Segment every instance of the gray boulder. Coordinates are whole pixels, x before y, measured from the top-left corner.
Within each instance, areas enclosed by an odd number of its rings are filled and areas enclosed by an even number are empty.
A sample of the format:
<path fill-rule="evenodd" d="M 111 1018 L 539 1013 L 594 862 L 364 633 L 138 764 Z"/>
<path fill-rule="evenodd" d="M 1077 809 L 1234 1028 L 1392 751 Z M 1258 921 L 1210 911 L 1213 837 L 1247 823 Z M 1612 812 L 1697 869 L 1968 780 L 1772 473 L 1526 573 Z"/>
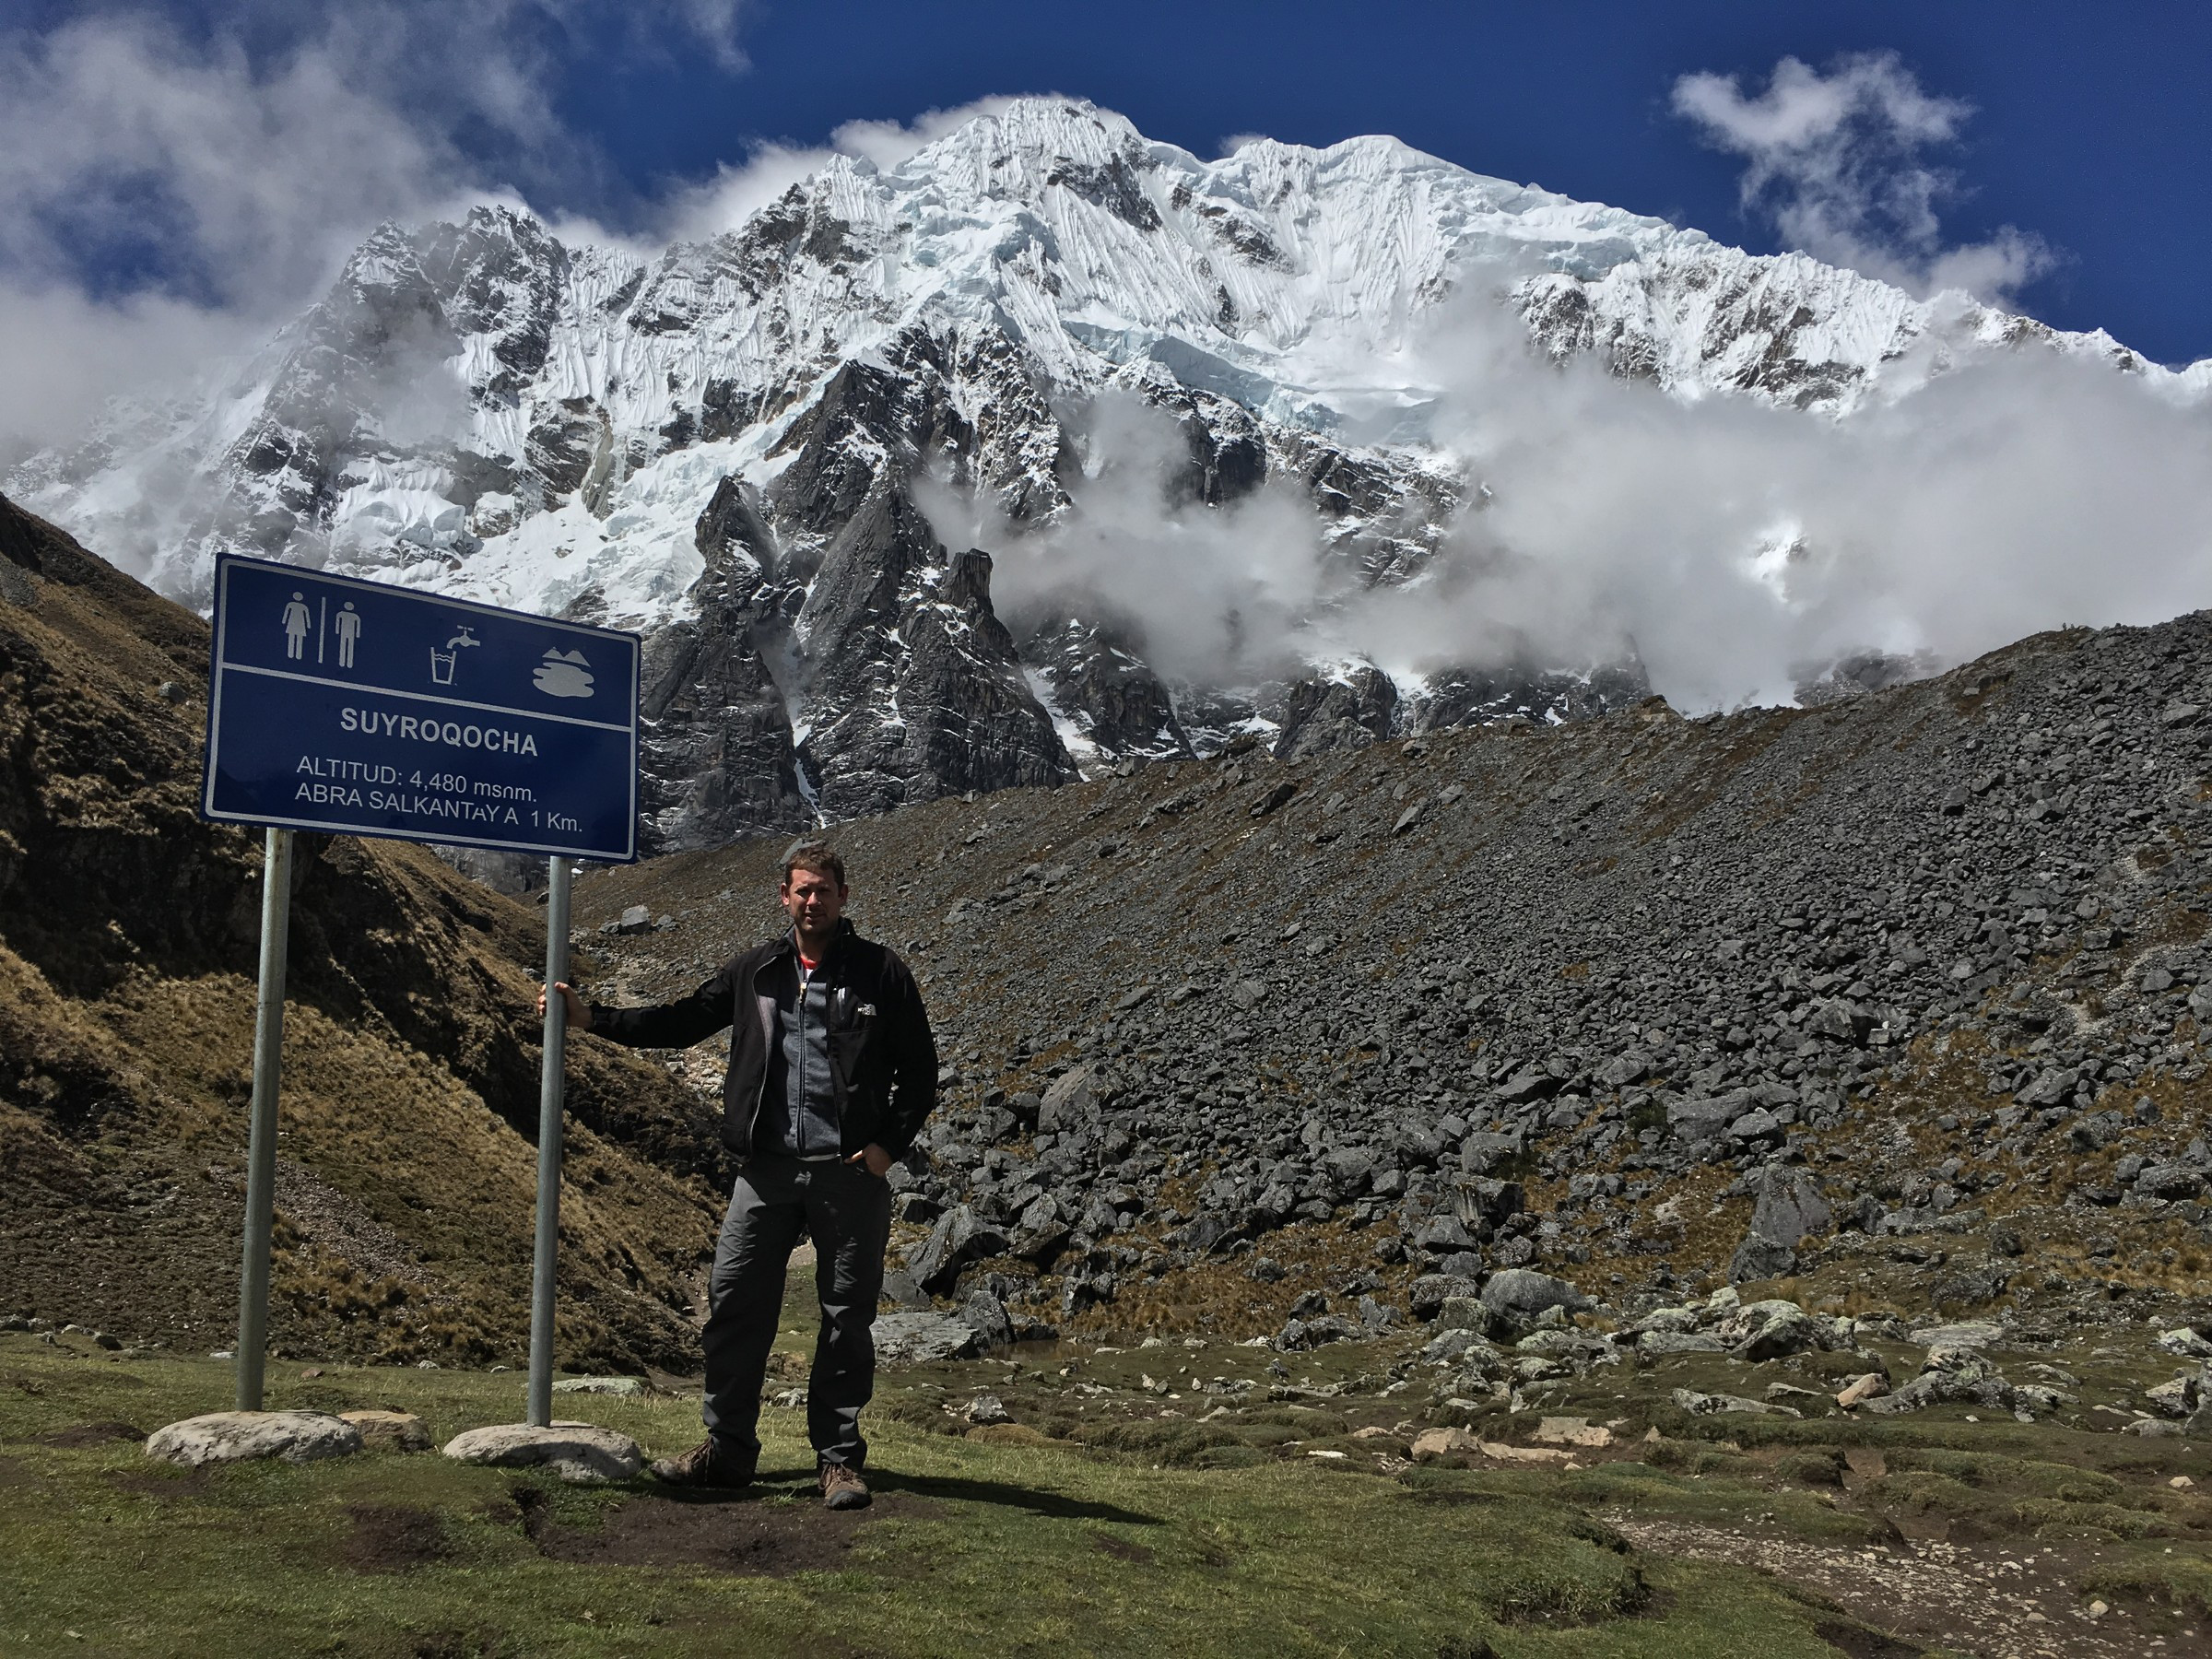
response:
<path fill-rule="evenodd" d="M 2139 1195 L 2171 1201 L 2177 1201 L 2195 1197 L 2202 1192 L 2205 1182 L 2204 1171 L 2183 1164 L 2162 1163 L 2147 1166 L 2136 1176 L 2133 1190 Z"/>
<path fill-rule="evenodd" d="M 987 1353 L 1011 1345 L 1015 1338 L 1012 1323 L 1005 1305 L 987 1290 L 977 1290 L 968 1298 L 959 1310 L 959 1316 L 974 1334 L 979 1350 Z"/>
<path fill-rule="evenodd" d="M 236 1411 L 205 1414 L 165 1426 L 149 1436 L 145 1448 L 147 1456 L 192 1467 L 218 1463 L 273 1458 L 298 1464 L 360 1452 L 365 1444 L 359 1428 L 337 1416 L 315 1411 Z"/>
<path fill-rule="evenodd" d="M 1618 1089 L 1638 1082 L 1650 1074 L 1652 1067 L 1650 1057 L 1641 1052 L 1630 1050 L 1604 1064 L 1594 1074 L 1595 1082 L 1606 1088 Z"/>
<path fill-rule="evenodd" d="M 1989 1360 L 1972 1350 L 1961 1347 L 1937 1347 L 1929 1351 L 1921 1374 L 1883 1398 L 1867 1401 L 1863 1409 L 1880 1415 L 1902 1415 L 1939 1403 L 1974 1404 L 2007 1410 L 2016 1404 L 2016 1391 Z"/>
<path fill-rule="evenodd" d="M 1724 1336 L 1735 1336 L 1734 1357 L 1750 1363 L 1783 1358 L 1822 1346 L 1820 1329 L 1817 1322 L 1794 1304 L 1781 1300 L 1750 1304 L 1721 1329 Z"/>
<path fill-rule="evenodd" d="M 1524 1209 L 1524 1193 L 1521 1183 L 1484 1177 L 1460 1179 L 1453 1187 L 1454 1212 L 1469 1226 L 1480 1224 L 1494 1228 Z"/>
<path fill-rule="evenodd" d="M 546 1428 L 517 1424 L 489 1426 L 464 1432 L 445 1444 L 443 1455 L 464 1463 L 507 1467 L 544 1467 L 566 1482 L 581 1483 L 634 1479 L 644 1465 L 641 1451 L 634 1440 L 617 1431 L 581 1423 L 557 1422 Z"/>
<path fill-rule="evenodd" d="M 1912 1328 L 1909 1340 L 1933 1352 L 1938 1350 L 1976 1349 L 2001 1343 L 2005 1336 L 2004 1326 L 1993 1321 L 1969 1321 Z"/>
<path fill-rule="evenodd" d="M 918 1285 L 932 1296 L 949 1292 L 962 1266 L 972 1261 L 1005 1253 L 1007 1241 L 997 1229 L 980 1219 L 969 1205 L 960 1205 L 943 1213 L 927 1240 L 906 1258 L 905 1268 Z"/>
<path fill-rule="evenodd" d="M 1521 1157 L 1526 1145 L 1520 1133 L 1505 1134 L 1476 1132 L 1466 1135 L 1461 1144 L 1460 1159 L 1463 1168 L 1471 1174 L 1483 1175 L 1498 1164 Z"/>
<path fill-rule="evenodd" d="M 1801 1417 L 1802 1413 L 1796 1408 L 1740 1396 L 1714 1394 L 1703 1394 L 1686 1389 L 1677 1389 L 1673 1392 L 1673 1403 L 1687 1414 L 1693 1416 L 1733 1414 L 1737 1415 Z"/>
<path fill-rule="evenodd" d="M 1480 1288 L 1474 1279 L 1444 1274 L 1433 1274 L 1418 1277 L 1410 1288 L 1408 1305 L 1415 1317 L 1424 1320 L 1435 1319 L 1448 1301 L 1454 1298 L 1475 1299 L 1480 1296 Z"/>
<path fill-rule="evenodd" d="M 1727 1137 L 1732 1140 L 1759 1140 L 1777 1135 L 1782 1127 L 1779 1119 L 1766 1108 L 1760 1105 L 1729 1123 L 1726 1128 Z"/>
<path fill-rule="evenodd" d="M 1687 1099 L 1668 1104 L 1666 1111 L 1668 1127 L 1678 1138 L 1692 1142 L 1716 1140 L 1733 1124 L 1747 1114 L 1758 1105 L 1749 1090 L 1734 1090 L 1717 1097 Z"/>
<path fill-rule="evenodd" d="M 1701 1322 L 1699 1309 L 1684 1306 L 1668 1306 L 1656 1309 L 1622 1326 L 1619 1340 L 1628 1340 L 1647 1332 L 1685 1333 L 1696 1331 Z"/>
<path fill-rule="evenodd" d="M 1288 1321 L 1276 1340 L 1276 1348 L 1287 1352 L 1307 1350 L 1338 1341 L 1355 1338 L 1368 1335 L 1362 1326 L 1340 1315 L 1323 1314 L 1305 1320 L 1294 1318 Z"/>
<path fill-rule="evenodd" d="M 1543 1098 L 1558 1091 L 1562 1080 L 1539 1068 L 1531 1066 L 1517 1073 L 1493 1090 L 1497 1100 L 1508 1104 L 1517 1104 Z"/>
<path fill-rule="evenodd" d="M 1024 1260 L 1042 1264 L 1056 1254 L 1066 1243 L 1073 1230 L 1061 1219 L 1055 1201 L 1048 1194 L 1036 1198 L 1022 1212 L 1008 1241 L 1008 1253 Z"/>
<path fill-rule="evenodd" d="M 1817 1003 L 1804 1023 L 1803 1029 L 1809 1034 L 1844 1042 L 1857 1042 L 1873 1025 L 1873 1016 L 1846 999 L 1833 998 Z"/>
<path fill-rule="evenodd" d="M 1444 1253 L 1474 1250 L 1479 1242 L 1455 1215 L 1445 1214 L 1431 1218 L 1416 1232 L 1412 1241 L 1417 1248 L 1438 1253 Z"/>
<path fill-rule="evenodd" d="M 1791 1247 L 1753 1231 L 1746 1236 L 1731 1258 L 1728 1273 L 1730 1283 L 1736 1283 L 1776 1278 L 1791 1273 L 1796 1265 L 1796 1254 Z"/>
<path fill-rule="evenodd" d="M 1794 1246 L 1808 1235 L 1828 1232 L 1833 1219 L 1814 1176 L 1803 1169 L 1771 1166 L 1757 1171 L 1750 1179 L 1755 1203 L 1750 1227 L 1753 1233 L 1782 1245 Z"/>
<path fill-rule="evenodd" d="M 1498 1316 L 1483 1303 L 1479 1296 L 1448 1296 L 1436 1314 L 1436 1323 L 1439 1330 L 1461 1330 L 1488 1335 L 1498 1322 Z"/>
<path fill-rule="evenodd" d="M 930 1299 L 910 1274 L 902 1267 L 894 1267 L 886 1272 L 882 1287 L 882 1298 L 902 1309 L 926 1311 L 931 1307 Z"/>
<path fill-rule="evenodd" d="M 913 1312 L 879 1314 L 873 1324 L 872 1332 L 877 1361 L 886 1364 L 934 1362 L 975 1356 L 978 1347 L 976 1332 L 966 1320 L 957 1314 Z"/>
<path fill-rule="evenodd" d="M 1035 1124 L 1039 1132 L 1057 1134 L 1097 1119 L 1103 1102 L 1103 1090 L 1095 1068 L 1080 1065 L 1054 1080 L 1041 1097 Z"/>
<path fill-rule="evenodd" d="M 1518 1318 L 1533 1318 L 1557 1306 L 1570 1313 L 1586 1311 L 1595 1303 L 1564 1280 L 1529 1268 L 1512 1268 L 1494 1274 L 1481 1292 L 1481 1300 L 1494 1312 Z"/>

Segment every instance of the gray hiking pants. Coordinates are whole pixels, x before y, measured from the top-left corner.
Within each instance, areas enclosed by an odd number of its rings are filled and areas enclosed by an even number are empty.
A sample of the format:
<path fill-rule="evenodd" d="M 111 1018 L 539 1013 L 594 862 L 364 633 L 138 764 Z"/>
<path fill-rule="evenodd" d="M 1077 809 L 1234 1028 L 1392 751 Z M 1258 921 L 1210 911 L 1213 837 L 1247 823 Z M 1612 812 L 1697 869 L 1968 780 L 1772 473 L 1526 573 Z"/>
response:
<path fill-rule="evenodd" d="M 788 1259 L 803 1230 L 815 1241 L 821 1321 L 808 1388 L 808 1434 L 819 1460 L 861 1467 L 867 1451 L 857 1419 L 872 1394 L 875 1356 L 872 1338 L 888 1237 L 890 1193 L 887 1182 L 859 1165 L 757 1155 L 744 1165 L 735 1181 L 717 1247 L 710 1283 L 709 1315 L 702 1335 L 705 1366 L 704 1422 L 711 1435 L 758 1451 L 757 1423 L 766 1367 L 782 1312 Z"/>

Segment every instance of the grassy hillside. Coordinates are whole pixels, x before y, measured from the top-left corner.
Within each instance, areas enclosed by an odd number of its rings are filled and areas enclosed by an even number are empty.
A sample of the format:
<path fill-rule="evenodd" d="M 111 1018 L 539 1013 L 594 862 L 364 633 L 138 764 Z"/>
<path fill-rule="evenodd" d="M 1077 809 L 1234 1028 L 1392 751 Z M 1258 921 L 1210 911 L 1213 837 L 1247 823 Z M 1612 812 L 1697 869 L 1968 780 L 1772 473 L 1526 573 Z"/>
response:
<path fill-rule="evenodd" d="M 206 626 L 0 500 L 0 1311 L 77 1323 L 183 1351 L 229 1347 L 234 1325 L 259 901 L 259 838 L 194 816 L 205 714 Z M 296 855 L 272 1334 L 276 1352 L 478 1364 L 516 1359 L 526 1331 L 539 1049 L 529 1001 L 543 949 L 542 914 L 468 883 L 419 847 L 301 836 Z M 571 1064 L 571 1136 L 563 1218 L 561 1352 L 575 1362 L 687 1364 L 697 1268 L 713 1230 L 718 1148 L 697 1101 L 653 1064 L 595 1045 Z"/>

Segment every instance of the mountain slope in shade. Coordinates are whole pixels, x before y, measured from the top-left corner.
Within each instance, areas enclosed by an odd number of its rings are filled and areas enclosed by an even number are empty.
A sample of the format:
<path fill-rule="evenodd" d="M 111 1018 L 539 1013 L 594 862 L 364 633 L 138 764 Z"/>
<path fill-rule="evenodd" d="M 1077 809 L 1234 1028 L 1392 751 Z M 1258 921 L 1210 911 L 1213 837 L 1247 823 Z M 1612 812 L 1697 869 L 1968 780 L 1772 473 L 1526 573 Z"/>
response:
<path fill-rule="evenodd" d="M 0 496 L 0 1311 L 77 1321 L 191 1353 L 229 1347 L 235 1329 L 261 882 L 258 837 L 195 817 L 208 653 L 207 627 Z M 540 1060 L 532 1002 L 545 939 L 541 914 L 464 879 L 419 846 L 302 834 L 296 840 L 272 1288 L 272 1351 L 401 1362 L 521 1363 L 528 1325 Z M 565 1366 L 687 1368 L 693 1347 L 689 1312 L 713 1227 L 722 1151 L 710 1112 L 658 1064 L 614 1052 L 570 1054 L 559 1347 Z"/>
<path fill-rule="evenodd" d="M 195 407 L 118 411 L 92 443 L 27 464 L 10 487 L 189 604 L 205 604 L 214 553 L 226 547 L 322 564 L 431 590 L 644 629 L 650 636 L 649 841 L 688 846 L 977 789 L 1054 782 L 1125 756 L 1182 754 L 1255 733 L 1288 752 L 1516 712 L 1561 719 L 1644 690 L 1634 664 L 1439 664 L 1420 684 L 1398 684 L 1370 663 L 1233 663 L 1163 679 L 1138 629 L 1078 587 L 999 618 L 984 559 L 942 545 L 926 500 L 949 489 L 1012 537 L 1067 524 L 1132 409 L 1170 437 L 1159 480 L 1168 501 L 1227 509 L 1274 488 L 1312 505 L 1338 592 L 1416 578 L 1475 488 L 1462 461 L 1438 444 L 1422 331 L 1455 296 L 1501 300 L 1554 358 L 1589 354 L 1687 398 L 1737 394 L 1827 415 L 1900 394 L 1971 354 L 2038 345 L 2163 377 L 2104 335 L 2065 335 L 1947 295 L 1928 300 L 1801 256 L 1754 257 L 1661 221 L 1472 173 L 1381 137 L 1314 150 L 1260 140 L 1207 163 L 1086 103 L 1035 98 L 968 124 L 891 170 L 841 157 L 726 233 L 658 253 L 564 242 L 523 212 L 485 206 L 456 224 L 380 228 L 322 298 L 216 395 Z"/>

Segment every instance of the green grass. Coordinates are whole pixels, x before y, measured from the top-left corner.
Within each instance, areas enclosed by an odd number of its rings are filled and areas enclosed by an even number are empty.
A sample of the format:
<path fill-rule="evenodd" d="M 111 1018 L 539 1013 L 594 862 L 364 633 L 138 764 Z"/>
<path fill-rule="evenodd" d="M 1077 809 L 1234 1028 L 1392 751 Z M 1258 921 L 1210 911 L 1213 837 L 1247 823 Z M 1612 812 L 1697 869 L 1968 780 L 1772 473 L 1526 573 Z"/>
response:
<path fill-rule="evenodd" d="M 1653 1503 L 1688 1481 L 1630 1464 L 1572 1488 L 1547 1476 L 1417 1470 L 1398 1478 L 1288 1454 L 1206 1468 L 1203 1445 L 1146 1444 L 1131 1425 L 1123 1448 L 989 1443 L 935 1433 L 871 1413 L 878 1505 L 848 1536 L 782 1573 L 551 1559 L 525 1528 L 525 1514 L 575 1540 L 614 1536 L 641 1506 L 668 1506 L 652 1488 L 584 1489 L 422 1454 L 375 1453 L 300 1467 L 268 1463 L 188 1473 L 151 1463 L 130 1439 L 80 1443 L 86 1425 L 122 1422 L 140 1430 L 229 1404 L 228 1367 L 206 1361 L 114 1359 L 0 1336 L 0 1650 L 30 1653 L 454 1655 L 912 1654 L 1471 1654 L 1486 1641 L 1501 1659 L 1664 1654 L 1672 1659 L 1833 1659 L 1812 1626 L 1827 1615 L 1765 1579 L 1727 1569 L 1640 1557 L 1592 1514 L 1638 1489 Z M 519 1417 L 520 1376 L 337 1367 L 312 1380 L 284 1365 L 272 1374 L 271 1406 L 390 1406 L 419 1412 L 441 1441 L 465 1428 Z M 822 1540 L 800 1413 L 768 1411 L 765 1491 L 674 1516 L 682 1527 L 741 1522 L 765 1534 Z M 563 1397 L 562 1411 L 632 1433 L 656 1453 L 683 1446 L 698 1432 L 693 1401 Z"/>

